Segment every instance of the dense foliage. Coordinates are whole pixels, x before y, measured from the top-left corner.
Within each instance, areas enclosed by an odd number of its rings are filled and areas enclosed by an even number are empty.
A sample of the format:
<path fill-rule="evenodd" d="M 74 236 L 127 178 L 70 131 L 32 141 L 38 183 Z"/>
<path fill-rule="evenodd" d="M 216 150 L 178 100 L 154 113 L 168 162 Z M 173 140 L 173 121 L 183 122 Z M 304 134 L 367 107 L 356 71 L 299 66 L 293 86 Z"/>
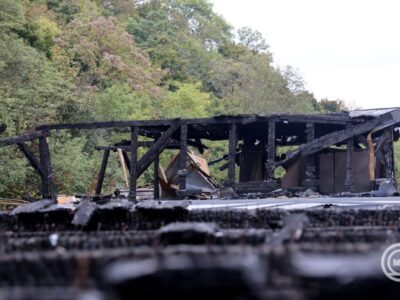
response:
<path fill-rule="evenodd" d="M 216 14 L 207 0 L 0 0 L 0 123 L 7 124 L 7 130 L 2 136 L 14 135 L 33 130 L 36 125 L 46 123 L 125 119 L 146 119 L 182 117 L 201 117 L 224 113 L 238 113 L 307 112 L 334 111 L 342 108 L 340 102 L 318 101 L 304 87 L 303 81 L 291 67 L 281 71 L 272 65 L 273 58 L 263 37 L 259 32 L 246 28 L 235 31 L 222 17 Z M 66 132 L 53 135 L 50 139 L 57 186 L 61 192 L 71 193 L 84 192 L 96 176 L 101 154 L 94 151 L 95 144 L 107 144 L 127 136 L 122 133 L 112 137 L 105 131 L 97 132 Z M 1 148 L 0 153 L 0 196 L 7 197 L 20 196 L 37 188 L 38 180 L 32 169 L 26 168 L 27 162 L 14 148 Z M 210 159 L 224 152 L 223 147 L 218 142 L 212 153 L 205 153 Z M 109 171 L 118 175 L 116 183 L 121 182 L 118 164 L 113 160 Z M 142 183 L 149 179 L 149 174 L 144 174 Z M 32 143 L 31 148 L 37 151 L 37 145 Z"/>

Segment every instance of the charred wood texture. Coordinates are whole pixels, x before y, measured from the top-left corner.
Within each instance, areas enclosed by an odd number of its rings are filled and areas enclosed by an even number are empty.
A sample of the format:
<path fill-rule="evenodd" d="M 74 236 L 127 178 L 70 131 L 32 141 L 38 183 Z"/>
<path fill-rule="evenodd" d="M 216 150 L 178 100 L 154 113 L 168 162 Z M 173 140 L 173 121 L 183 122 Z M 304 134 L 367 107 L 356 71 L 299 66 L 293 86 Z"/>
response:
<path fill-rule="evenodd" d="M 316 191 L 318 190 L 319 182 L 317 176 L 317 156 L 315 155 L 309 155 L 306 159 L 305 179 L 302 184 L 307 188 L 310 188 Z M 307 142 L 312 142 L 315 138 L 315 125 L 312 123 L 306 123 L 306 128 Z"/>
<path fill-rule="evenodd" d="M 268 125 L 268 138 L 267 151 L 266 172 L 266 179 L 269 180 L 274 180 L 275 163 L 276 153 L 276 123 L 274 122 L 269 122 Z"/>
<path fill-rule="evenodd" d="M 228 172 L 228 184 L 232 187 L 235 183 L 236 179 L 236 152 L 238 140 L 237 131 L 237 124 L 232 124 L 229 131 L 229 151 Z"/>
<path fill-rule="evenodd" d="M 346 171 L 345 186 L 345 190 L 349 192 L 354 192 L 354 138 L 349 138 L 347 142 L 346 157 Z"/>
<path fill-rule="evenodd" d="M 139 128 L 137 127 L 132 127 L 131 130 L 131 150 L 130 155 L 131 153 L 130 162 L 130 172 L 129 193 L 129 199 L 132 201 L 136 201 L 136 196 L 137 178 L 141 175 L 138 175 L 138 170 L 137 166 L 138 156 L 137 158 L 138 152 L 137 153 L 138 147 L 138 142 Z"/>
<path fill-rule="evenodd" d="M 41 165 L 39 161 L 34 154 L 25 143 L 18 143 L 18 146 L 19 148 L 24 154 L 33 168 L 38 172 L 41 177 L 45 176 L 45 171 L 43 170 Z"/>
<path fill-rule="evenodd" d="M 393 112 L 388 113 L 381 116 L 373 119 L 369 121 L 347 128 L 343 130 L 331 133 L 318 138 L 312 142 L 307 144 L 300 147 L 300 151 L 303 157 L 320 151 L 332 145 L 334 145 L 349 139 L 349 138 L 369 132 L 378 127 L 390 126 L 396 123 L 400 122 L 400 109 Z"/>
<path fill-rule="evenodd" d="M 23 143 L 35 140 L 36 139 L 49 135 L 49 133 L 48 132 L 38 131 L 33 133 L 17 136 L 4 139 L 0 139 L 0 147 L 2 147 L 16 144 L 21 143 Z"/>
<path fill-rule="evenodd" d="M 42 179 L 42 195 L 43 199 L 50 198 L 56 203 L 56 193 L 53 181 L 53 177 L 52 170 L 49 147 L 46 136 L 39 137 L 40 159 L 41 167 L 44 172 Z"/>
<path fill-rule="evenodd" d="M 180 192 L 182 192 L 186 191 L 186 187 L 187 167 L 187 146 L 188 128 L 186 124 L 182 124 L 180 129 L 180 146 L 179 167 L 179 172 L 178 170 L 179 178 L 179 188 Z"/>
<path fill-rule="evenodd" d="M 97 194 L 95 195 L 100 195 L 102 190 L 104 179 L 108 162 L 110 151 L 108 149 L 104 151 L 100 170 L 99 172 L 97 184 L 95 193 Z"/>
<path fill-rule="evenodd" d="M 157 155 L 158 155 L 167 147 L 168 141 L 177 130 L 181 124 L 180 120 L 175 120 L 171 125 L 157 140 L 143 156 L 137 163 L 137 177 L 140 177 L 143 172 L 147 169 L 154 160 Z M 136 166 L 131 165 L 132 169 Z M 134 147 L 131 145 L 132 149 Z"/>

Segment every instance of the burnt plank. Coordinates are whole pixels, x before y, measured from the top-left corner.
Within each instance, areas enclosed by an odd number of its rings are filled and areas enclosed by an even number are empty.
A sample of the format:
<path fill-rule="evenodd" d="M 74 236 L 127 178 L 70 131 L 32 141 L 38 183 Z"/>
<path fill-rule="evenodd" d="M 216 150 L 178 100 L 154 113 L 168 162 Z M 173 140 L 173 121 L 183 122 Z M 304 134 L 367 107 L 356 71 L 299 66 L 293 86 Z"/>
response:
<path fill-rule="evenodd" d="M 52 166 L 51 165 L 50 152 L 46 136 L 39 137 L 40 159 L 41 167 L 44 172 L 44 176 L 42 176 L 42 198 L 51 198 L 56 203 L 56 194 L 53 182 Z"/>
<path fill-rule="evenodd" d="M 25 143 L 18 143 L 17 145 L 21 151 L 26 157 L 33 168 L 38 172 L 41 177 L 43 177 L 45 174 L 41 166 L 39 161 L 34 154 L 28 147 Z"/>
<path fill-rule="evenodd" d="M 132 127 L 131 130 L 131 143 L 130 141 L 131 150 L 130 155 L 131 153 L 130 162 L 130 176 L 129 189 L 129 193 L 128 197 L 130 201 L 136 201 L 136 196 L 137 180 L 138 176 L 137 167 L 137 156 L 138 144 L 139 128 L 137 127 Z"/>
<path fill-rule="evenodd" d="M 306 159 L 305 179 L 302 184 L 304 187 L 313 189 L 315 192 L 318 188 L 318 184 L 316 168 L 316 156 L 314 155 L 309 155 Z M 315 138 L 315 127 L 314 123 L 306 123 L 306 128 L 307 142 L 312 142 Z"/>
<path fill-rule="evenodd" d="M 158 172 L 159 166 L 159 155 L 156 155 L 153 165 L 154 175 L 153 183 L 154 187 L 154 199 L 159 199 L 160 197 L 159 180 Z"/>
<path fill-rule="evenodd" d="M 233 186 L 235 183 L 235 177 L 236 169 L 235 171 L 236 161 L 235 163 L 237 144 L 238 140 L 237 131 L 237 124 L 232 124 L 230 129 L 229 132 L 229 148 L 228 169 L 228 180 L 230 185 Z"/>
<path fill-rule="evenodd" d="M 181 191 L 185 191 L 186 189 L 186 175 L 187 171 L 186 167 L 187 161 L 187 146 L 188 128 L 186 124 L 182 124 L 181 126 L 180 139 L 180 144 L 179 175 L 179 190 Z"/>
<path fill-rule="evenodd" d="M 106 149 L 103 154 L 103 157 L 100 170 L 99 172 L 98 179 L 95 192 L 96 195 L 100 195 L 101 193 L 102 188 L 104 180 L 106 170 L 108 162 L 110 151 L 109 149 Z"/>
<path fill-rule="evenodd" d="M 276 123 L 272 121 L 271 120 L 268 124 L 268 140 L 267 151 L 266 172 L 266 179 L 273 179 L 274 177 L 275 164 L 276 150 Z"/>
<path fill-rule="evenodd" d="M 313 154 L 322 150 L 330 146 L 347 140 L 352 137 L 366 133 L 378 128 L 384 128 L 392 125 L 396 123 L 400 122 L 400 109 L 396 110 L 361 124 L 328 134 L 316 139 L 309 143 L 300 146 L 299 151 L 303 157 Z"/>
<path fill-rule="evenodd" d="M 36 132 L 35 132 L 18 136 L 11 137 L 6 139 L 0 139 L 0 147 L 3 147 L 20 143 L 22 143 L 34 140 L 48 135 L 49 134 L 42 131 L 38 131 Z"/>
<path fill-rule="evenodd" d="M 393 127 L 391 127 L 387 129 L 387 136 L 384 142 L 382 147 L 385 163 L 385 177 L 391 179 L 391 178 L 395 178 L 394 175 L 394 160 L 393 139 Z"/>
<path fill-rule="evenodd" d="M 166 132 L 164 132 L 161 136 L 150 148 L 137 163 L 137 177 L 138 177 L 148 168 L 155 158 L 157 154 L 158 155 L 167 147 L 168 141 L 171 137 L 176 131 L 179 127 L 181 125 L 180 120 L 175 120 L 175 121 Z"/>
<path fill-rule="evenodd" d="M 352 137 L 347 140 L 346 159 L 346 171 L 345 186 L 345 190 L 348 192 L 354 192 L 354 137 Z"/>
<path fill-rule="evenodd" d="M 281 115 L 275 114 L 273 115 L 260 116 L 254 115 L 240 115 L 218 116 L 211 118 L 202 118 L 182 119 L 181 122 L 188 125 L 207 125 L 230 124 L 236 123 L 239 124 L 248 124 L 256 122 L 267 122 L 270 120 L 296 122 L 304 123 L 309 122 L 325 124 L 345 124 L 351 120 L 347 115 Z M 175 119 L 167 119 L 163 120 L 143 120 L 121 121 L 92 122 L 88 123 L 75 123 L 49 124 L 41 125 L 36 127 L 37 130 L 51 130 L 74 129 L 89 129 L 112 128 L 128 128 L 133 126 L 144 127 L 171 126 L 175 121 Z"/>

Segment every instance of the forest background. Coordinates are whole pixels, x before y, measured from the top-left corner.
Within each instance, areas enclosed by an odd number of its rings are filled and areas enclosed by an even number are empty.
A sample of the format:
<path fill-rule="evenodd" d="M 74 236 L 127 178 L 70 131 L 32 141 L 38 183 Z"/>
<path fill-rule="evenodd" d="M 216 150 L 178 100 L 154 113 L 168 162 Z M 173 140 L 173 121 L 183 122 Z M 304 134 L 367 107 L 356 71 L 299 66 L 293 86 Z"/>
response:
<path fill-rule="evenodd" d="M 298 113 L 323 113 L 336 112 L 347 109 L 344 102 L 336 99 L 316 99 L 310 91 L 306 90 L 304 81 L 292 67 L 277 68 L 267 42 L 260 33 L 249 28 L 235 29 L 213 10 L 212 4 L 204 0 L 0 0 L 0 123 L 7 124 L 7 130 L 1 134 L 1 138 L 33 131 L 36 125 L 48 123 L 174 118 L 179 117 L 204 117 L 222 114 L 268 114 L 277 112 Z M 58 192 L 70 194 L 86 192 L 96 176 L 102 156 L 93 146 L 111 144 L 129 136 L 123 133 L 111 134 L 106 130 L 73 132 L 54 133 L 50 138 L 51 155 Z M 12 147 L 0 148 L 0 197 L 37 197 L 39 179 L 22 154 Z M 105 190 L 111 190 L 123 184 L 118 159 L 111 159 Z M 225 143 L 214 143 L 205 154 L 206 159 L 218 158 L 227 152 Z M 151 169 L 140 178 L 140 185 L 151 183 Z M 217 180 L 223 181 L 225 174 L 213 168 L 213 174 Z M 173 154 L 166 152 L 160 163 L 165 166 Z M 397 162 L 400 162 L 399 144 L 395 146 Z M 37 150 L 37 145 L 31 144 L 32 149 Z"/>

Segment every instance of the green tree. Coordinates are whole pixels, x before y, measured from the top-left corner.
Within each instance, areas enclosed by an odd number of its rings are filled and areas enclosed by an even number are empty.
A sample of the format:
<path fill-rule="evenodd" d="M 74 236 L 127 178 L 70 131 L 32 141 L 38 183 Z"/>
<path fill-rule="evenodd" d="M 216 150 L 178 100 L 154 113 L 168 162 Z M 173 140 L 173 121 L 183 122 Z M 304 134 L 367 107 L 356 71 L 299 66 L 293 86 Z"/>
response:
<path fill-rule="evenodd" d="M 162 101 L 161 106 L 162 116 L 166 118 L 174 118 L 178 117 L 187 118 L 197 118 L 209 116 L 211 111 L 212 103 L 212 96 L 208 93 L 202 92 L 200 83 L 193 84 L 185 83 L 176 83 L 176 91 L 168 91 L 166 98 Z"/>
<path fill-rule="evenodd" d="M 73 20 L 66 26 L 58 39 L 54 51 L 54 58 L 59 64 L 66 74 L 73 77 L 79 85 L 95 88 L 106 88 L 115 83 L 126 83 L 136 90 L 145 90 L 152 91 L 148 87 L 157 85 L 161 77 L 161 72 L 152 67 L 147 54 L 135 45 L 132 36 L 117 26 L 113 18 L 100 17 L 88 22 L 77 19 Z"/>
<path fill-rule="evenodd" d="M 267 51 L 269 47 L 265 39 L 259 31 L 252 30 L 251 28 L 247 27 L 242 27 L 244 28 L 240 28 L 237 32 L 239 44 L 243 44 L 242 45 L 256 53 L 260 53 L 265 52 Z"/>

